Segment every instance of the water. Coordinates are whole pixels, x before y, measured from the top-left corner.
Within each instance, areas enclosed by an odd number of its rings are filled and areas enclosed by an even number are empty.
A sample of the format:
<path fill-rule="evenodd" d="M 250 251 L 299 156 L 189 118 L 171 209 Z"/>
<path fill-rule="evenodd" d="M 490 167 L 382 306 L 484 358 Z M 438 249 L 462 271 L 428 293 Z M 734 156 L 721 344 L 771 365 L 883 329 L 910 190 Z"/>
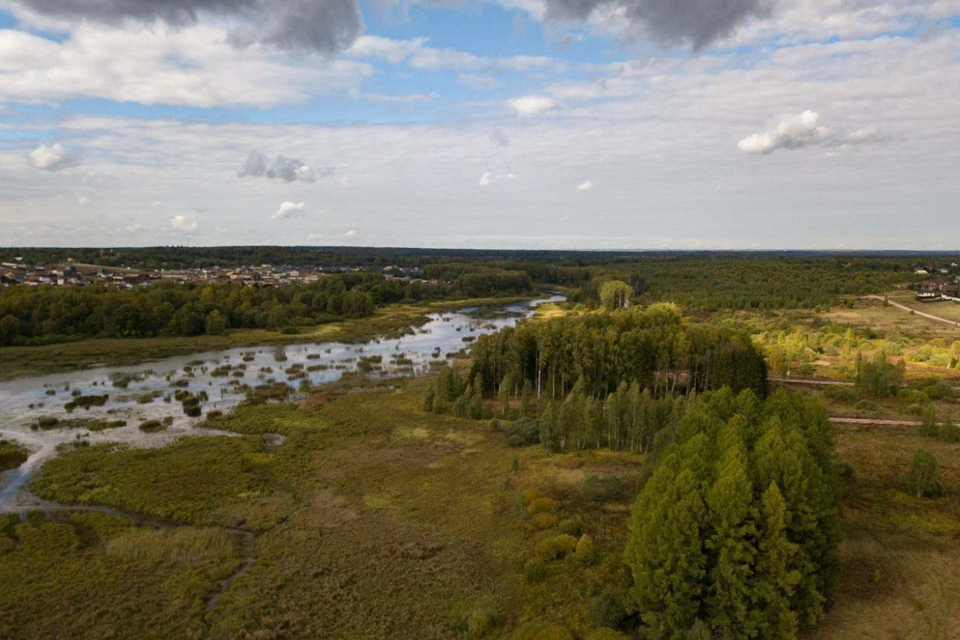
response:
<path fill-rule="evenodd" d="M 564 300 L 562 295 L 478 312 L 474 309 L 463 309 L 458 312 L 435 314 L 412 335 L 386 340 L 375 339 L 363 344 L 325 343 L 235 349 L 178 356 L 137 366 L 91 369 L 0 383 L 0 439 L 15 440 L 30 449 L 30 457 L 20 468 L 0 474 L 0 512 L 19 510 L 37 502 L 24 488 L 41 463 L 79 440 L 92 444 L 112 442 L 141 447 L 164 446 L 185 435 L 232 435 L 225 432 L 196 427 L 202 417 L 189 417 L 174 396 L 177 390 L 207 397 L 202 403 L 203 414 L 213 410 L 228 411 L 246 398 L 247 389 L 275 382 L 316 385 L 337 380 L 345 373 L 367 367 L 371 376 L 419 375 L 469 345 L 477 335 L 491 333 L 531 316 L 539 304 Z M 103 406 L 77 407 L 70 412 L 64 407 L 76 397 L 109 395 Z M 168 421 L 165 430 L 146 434 L 138 425 L 148 420 Z M 125 426 L 96 431 L 88 428 L 91 421 L 126 422 Z M 37 424 L 42 418 L 59 421 L 56 427 L 43 428 Z"/>

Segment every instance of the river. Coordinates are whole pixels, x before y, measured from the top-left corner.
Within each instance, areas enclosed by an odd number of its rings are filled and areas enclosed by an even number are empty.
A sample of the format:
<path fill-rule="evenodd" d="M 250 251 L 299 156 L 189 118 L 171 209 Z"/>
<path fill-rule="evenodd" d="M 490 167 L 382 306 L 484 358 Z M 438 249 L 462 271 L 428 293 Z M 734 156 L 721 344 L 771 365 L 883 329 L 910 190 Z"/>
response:
<path fill-rule="evenodd" d="M 562 295 L 553 297 L 481 310 L 470 308 L 430 315 L 428 321 L 410 335 L 392 339 L 374 339 L 362 344 L 315 343 L 265 347 L 250 347 L 183 355 L 134 366 L 90 369 L 39 377 L 22 378 L 0 384 L 0 440 L 15 440 L 28 448 L 31 454 L 23 466 L 0 474 L 0 511 L 21 511 L 39 503 L 25 488 L 32 474 L 45 461 L 79 441 L 92 444 L 112 442 L 141 447 L 162 447 L 183 436 L 232 435 L 196 426 L 209 411 L 227 412 L 245 399 L 252 388 L 275 383 L 309 387 L 338 380 L 344 373 L 360 370 L 375 376 L 421 375 L 465 348 L 479 335 L 491 333 L 532 316 L 541 303 L 563 301 Z M 199 415 L 187 415 L 192 398 L 199 399 Z M 184 405 L 176 396 L 187 399 Z"/>

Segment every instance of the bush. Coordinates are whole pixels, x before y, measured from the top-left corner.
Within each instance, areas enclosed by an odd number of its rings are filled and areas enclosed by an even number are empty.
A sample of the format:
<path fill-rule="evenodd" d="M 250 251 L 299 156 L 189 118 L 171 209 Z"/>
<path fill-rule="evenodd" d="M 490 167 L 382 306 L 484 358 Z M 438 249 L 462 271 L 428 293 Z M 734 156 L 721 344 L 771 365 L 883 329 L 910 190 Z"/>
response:
<path fill-rule="evenodd" d="M 581 564 L 585 566 L 592 564 L 594 562 L 596 555 L 595 546 L 591 536 L 585 534 L 578 540 L 575 552 L 575 559 Z"/>
<path fill-rule="evenodd" d="M 574 518 L 566 519 L 560 522 L 558 527 L 561 532 L 578 538 L 582 532 L 583 526 L 581 522 Z"/>
<path fill-rule="evenodd" d="M 584 481 L 583 490 L 583 498 L 590 502 L 602 503 L 622 500 L 625 493 L 625 489 L 622 483 L 617 476 L 610 476 L 602 478 L 591 476 Z"/>
<path fill-rule="evenodd" d="M 614 629 L 608 628 L 601 628 L 590 632 L 585 638 L 585 640 L 628 640 L 628 636 Z"/>
<path fill-rule="evenodd" d="M 566 629 L 558 625 L 541 623 L 527 623 L 515 631 L 509 640 L 574 640 L 573 635 Z"/>
<path fill-rule="evenodd" d="M 532 518 L 536 528 L 543 530 L 544 529 L 548 529 L 553 527 L 557 524 L 558 520 L 557 516 L 549 513 L 537 513 Z"/>
<path fill-rule="evenodd" d="M 876 402 L 869 400 L 861 400 L 855 405 L 855 409 L 859 411 L 865 411 L 874 412 L 879 411 L 880 407 Z"/>
<path fill-rule="evenodd" d="M 153 433 L 165 430 L 166 428 L 160 420 L 153 419 L 142 422 L 139 426 L 139 428 L 142 432 L 149 433 Z"/>
<path fill-rule="evenodd" d="M 916 453 L 911 464 L 910 472 L 907 483 L 907 487 L 910 492 L 918 497 L 931 497 L 941 495 L 942 491 L 938 461 L 933 454 L 920 448 Z"/>
<path fill-rule="evenodd" d="M 540 424 L 538 420 L 525 417 L 504 425 L 504 431 L 507 437 L 508 445 L 512 447 L 521 447 L 534 445 L 540 443 Z"/>
<path fill-rule="evenodd" d="M 535 500 L 539 498 L 546 497 L 544 493 L 538 489 L 528 489 L 523 492 L 523 498 L 526 504 L 529 504 Z"/>
<path fill-rule="evenodd" d="M 561 559 L 576 549 L 577 545 L 577 539 L 568 534 L 559 534 L 559 535 L 541 540 L 535 547 L 535 555 L 545 561 L 551 561 Z"/>
<path fill-rule="evenodd" d="M 923 392 L 916 389 L 908 388 L 903 388 L 898 391 L 897 396 L 898 400 L 899 400 L 906 404 L 924 404 L 930 401 L 929 396 Z"/>
<path fill-rule="evenodd" d="M 542 559 L 535 557 L 528 559 L 524 566 L 524 574 L 528 583 L 533 584 L 543 581 L 547 577 L 548 571 L 546 563 Z"/>
<path fill-rule="evenodd" d="M 838 386 L 828 386 L 823 392 L 825 397 L 836 402 L 851 402 L 856 401 L 859 397 L 859 395 L 855 389 L 851 387 L 842 386 L 836 385 Z"/>
<path fill-rule="evenodd" d="M 558 507 L 558 502 L 548 497 L 540 497 L 528 503 L 527 512 L 531 515 L 535 515 L 539 513 L 548 513 L 553 511 Z"/>
<path fill-rule="evenodd" d="M 623 628 L 629 617 L 625 607 L 622 596 L 610 590 L 605 590 L 602 594 L 591 599 L 588 608 L 588 615 L 592 625 L 596 627 L 605 627 L 615 629 Z"/>
<path fill-rule="evenodd" d="M 938 436 L 941 441 L 948 443 L 956 443 L 960 442 L 960 427 L 954 424 L 949 416 L 939 428 Z"/>

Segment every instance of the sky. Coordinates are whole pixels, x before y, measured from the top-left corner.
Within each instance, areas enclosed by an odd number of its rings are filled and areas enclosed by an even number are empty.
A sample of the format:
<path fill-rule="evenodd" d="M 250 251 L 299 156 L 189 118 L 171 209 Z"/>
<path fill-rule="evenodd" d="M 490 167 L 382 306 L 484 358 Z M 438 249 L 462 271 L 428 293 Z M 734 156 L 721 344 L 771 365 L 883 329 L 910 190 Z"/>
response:
<path fill-rule="evenodd" d="M 566 249 L 960 249 L 960 0 L 0 0 L 0 246 L 99 246 L 271 244 Z"/>

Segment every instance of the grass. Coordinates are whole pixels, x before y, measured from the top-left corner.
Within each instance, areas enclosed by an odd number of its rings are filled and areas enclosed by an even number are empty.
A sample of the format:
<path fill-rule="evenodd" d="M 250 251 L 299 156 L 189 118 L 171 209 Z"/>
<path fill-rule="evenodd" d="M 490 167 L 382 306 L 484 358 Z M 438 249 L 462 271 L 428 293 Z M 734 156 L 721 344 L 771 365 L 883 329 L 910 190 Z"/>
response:
<path fill-rule="evenodd" d="M 48 462 L 33 487 L 44 497 L 68 502 L 103 504 L 186 524 L 175 529 L 153 530 L 102 514 L 60 515 L 56 521 L 36 517 L 7 526 L 0 552 L 0 638 L 178 637 L 223 640 L 237 638 L 503 638 L 526 624 L 556 624 L 581 638 L 593 631 L 589 603 L 609 589 L 622 590 L 628 581 L 620 560 L 630 506 L 642 483 L 642 457 L 603 450 L 551 455 L 539 447 L 512 448 L 488 423 L 421 412 L 421 394 L 430 379 L 378 382 L 353 379 L 327 386 L 301 404 L 248 404 L 205 425 L 239 434 L 233 437 L 188 438 L 159 451 L 89 446 Z M 959 446 L 918 437 L 912 428 L 843 428 L 838 431 L 838 457 L 854 467 L 841 515 L 840 578 L 835 606 L 824 625 L 806 634 L 807 640 L 843 640 L 859 638 L 959 638 L 955 613 L 960 592 L 960 507 L 955 499 L 960 487 Z M 946 497 L 920 501 L 904 493 L 904 481 L 912 454 L 922 445 L 938 455 Z M 224 534 L 223 526 L 240 526 L 257 532 L 252 570 L 234 579 L 210 612 L 201 605 L 240 563 L 237 543 Z M 571 540 L 582 532 L 591 539 L 594 553 L 571 552 Z M 157 606 L 161 593 L 175 604 Z M 285 435 L 282 444 L 264 434 Z"/>

